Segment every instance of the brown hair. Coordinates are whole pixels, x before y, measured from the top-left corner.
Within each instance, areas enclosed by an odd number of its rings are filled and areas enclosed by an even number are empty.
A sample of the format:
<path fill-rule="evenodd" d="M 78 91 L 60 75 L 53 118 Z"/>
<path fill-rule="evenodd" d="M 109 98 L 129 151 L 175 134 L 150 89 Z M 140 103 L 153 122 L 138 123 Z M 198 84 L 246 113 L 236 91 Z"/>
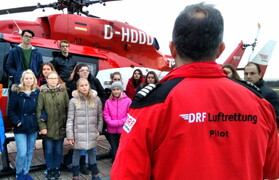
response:
<path fill-rule="evenodd" d="M 240 77 L 237 72 L 233 65 L 229 64 L 226 64 L 222 66 L 222 69 L 227 68 L 231 70 L 232 72 L 232 78 L 235 79 L 240 80 Z"/>
<path fill-rule="evenodd" d="M 48 62 L 44 62 L 46 63 L 42 63 L 44 64 L 42 65 L 40 70 L 39 73 L 39 78 L 43 78 L 44 77 L 43 72 L 43 67 L 45 66 L 49 66 L 50 67 L 52 71 L 56 71 L 52 63 Z"/>
<path fill-rule="evenodd" d="M 150 71 L 146 74 L 145 79 L 145 84 L 148 85 L 148 83 L 147 79 L 149 74 L 153 74 L 154 75 L 155 83 L 158 83 L 159 81 L 157 74 L 153 71 Z"/>
<path fill-rule="evenodd" d="M 114 72 L 110 74 L 110 78 L 111 80 L 110 84 L 114 83 L 113 82 L 113 79 L 115 75 L 119 75 L 122 83 L 122 76 L 120 72 Z"/>
<path fill-rule="evenodd" d="M 69 45 L 70 47 L 70 42 L 66 40 L 61 40 L 59 45 L 61 48 L 61 44 L 64 43 Z"/>
<path fill-rule="evenodd" d="M 135 69 L 132 75 L 131 80 L 132 78 L 132 83 L 135 89 L 136 88 L 140 86 L 140 85 L 143 81 L 144 76 L 143 75 L 142 71 L 139 69 Z M 137 72 L 138 71 L 140 75 L 140 79 L 138 80 L 134 79 L 134 75 L 136 71 Z"/>
<path fill-rule="evenodd" d="M 62 79 L 60 77 L 56 71 L 52 71 L 47 75 L 49 76 L 51 74 L 56 74 L 58 77 L 58 82 L 59 84 L 63 84 L 64 83 Z M 46 76 L 46 78 L 47 78 L 47 77 Z"/>
<path fill-rule="evenodd" d="M 74 79 L 79 79 L 80 78 L 78 74 L 79 70 L 83 67 L 87 67 L 89 71 L 89 66 L 86 64 L 84 64 L 80 63 L 82 64 L 77 64 L 74 68 L 72 73 L 71 74 L 69 78 L 69 81 L 76 80 Z M 91 74 L 90 72 L 88 78 L 90 78 Z"/>
<path fill-rule="evenodd" d="M 244 71 L 246 67 L 250 65 L 255 65 L 258 71 L 258 74 L 261 74 L 261 68 L 259 64 L 253 62 L 249 62 L 244 68 Z"/>

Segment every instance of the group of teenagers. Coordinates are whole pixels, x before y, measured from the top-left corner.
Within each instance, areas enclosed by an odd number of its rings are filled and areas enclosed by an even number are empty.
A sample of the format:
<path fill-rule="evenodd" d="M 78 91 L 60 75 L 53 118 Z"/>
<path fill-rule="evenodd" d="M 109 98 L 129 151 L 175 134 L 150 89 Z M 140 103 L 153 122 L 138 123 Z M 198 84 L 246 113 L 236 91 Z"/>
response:
<path fill-rule="evenodd" d="M 92 180 L 99 180 L 99 173 L 96 162 L 96 156 L 98 140 L 98 136 L 104 132 L 111 146 L 112 163 L 116 154 L 122 129 L 126 119 L 131 100 L 136 92 L 147 84 L 153 84 L 158 82 L 158 78 L 155 72 L 151 71 L 144 77 L 140 69 L 135 70 L 126 87 L 127 95 L 124 90 L 121 73 L 116 71 L 110 75 L 111 81 L 111 87 L 104 89 L 97 78 L 93 77 L 87 64 L 79 64 L 75 62 L 68 52 L 70 43 L 64 40 L 60 44 L 61 51 L 59 56 L 50 62 L 43 63 L 37 72 L 32 65 L 32 61 L 26 62 L 25 54 L 21 57 L 24 65 L 24 71 L 20 73 L 17 66 L 11 67 L 15 59 L 15 51 L 19 51 L 19 47 L 14 48 L 9 54 L 6 68 L 10 71 L 13 67 L 15 72 L 22 74 L 20 76 L 14 72 L 13 83 L 9 97 L 8 112 L 9 118 L 13 125 L 13 130 L 17 148 L 16 165 L 16 179 L 23 180 L 31 180 L 32 178 L 29 173 L 31 163 L 38 132 L 42 138 L 45 162 L 47 167 L 46 174 L 46 180 L 60 178 L 60 170 L 63 159 L 63 151 L 64 137 L 73 147 L 73 151 L 71 167 L 73 175 L 73 179 L 79 179 L 80 165 L 80 159 L 83 158 L 83 166 L 86 153 L 88 158 L 88 170 L 90 170 L 92 175 Z M 19 45 L 23 52 L 24 37 L 34 36 L 33 31 L 27 30 L 22 33 L 23 43 Z M 73 70 L 70 74 L 69 67 L 63 67 L 64 62 L 71 66 Z M 66 56 L 62 56 L 63 52 L 67 52 Z M 64 58 L 65 62 L 60 61 Z"/>
<path fill-rule="evenodd" d="M 98 84 L 96 78 L 90 76 L 89 67 L 70 62 L 70 57 L 59 57 L 66 59 L 66 63 L 59 63 L 61 59 L 54 59 L 52 63 L 56 71 L 52 69 L 48 74 L 38 75 L 33 68 L 32 62 L 24 61 L 25 71 L 19 71 L 21 76 L 19 85 L 14 85 L 9 99 L 8 114 L 14 126 L 14 130 L 17 147 L 16 167 L 17 179 L 32 179 L 28 174 L 35 142 L 38 131 L 44 136 L 45 154 L 47 169 L 46 179 L 57 179 L 60 175 L 59 169 L 62 158 L 63 143 L 65 136 L 74 149 L 72 163 L 73 179 L 79 179 L 79 157 L 85 149 L 89 158 L 89 167 L 92 172 L 92 180 L 99 179 L 94 149 L 97 145 L 97 140 L 106 121 L 108 136 L 108 140 L 111 145 L 113 157 L 113 164 L 110 175 L 111 180 L 127 180 L 158 179 L 162 180 L 185 179 L 247 179 L 251 180 L 274 179 L 279 178 L 279 143 L 275 109 L 265 96 L 271 92 L 264 86 L 258 88 L 253 85 L 258 81 L 262 81 L 260 67 L 253 64 L 246 64 L 244 77 L 251 83 L 234 80 L 226 67 L 221 68 L 215 61 L 221 55 L 225 48 L 223 40 L 224 22 L 221 12 L 212 5 L 204 3 L 199 3 L 187 6 L 176 18 L 173 29 L 172 40 L 169 45 L 171 54 L 176 63 L 176 67 L 171 71 L 152 89 L 145 93 L 146 96 L 139 98 L 140 94 L 153 85 L 146 84 L 156 84 L 156 74 L 148 73 L 145 78 L 140 70 L 136 69 L 127 84 L 125 94 L 120 73 L 111 74 L 111 88 L 106 90 L 103 97 L 101 92 L 96 88 Z M 232 116 L 237 115 L 251 115 L 257 118 L 257 123 L 254 124 L 242 121 L 232 121 Z M 208 116 L 220 113 L 229 117 L 229 121 L 212 122 L 208 121 Z M 23 31 L 22 39 L 25 44 L 31 41 L 33 34 Z M 62 40 L 60 44 L 62 54 L 69 49 L 69 44 Z M 217 132 L 228 131 L 228 136 L 209 136 L 212 131 Z M 38 90 L 36 81 L 38 76 L 45 80 L 45 84 L 41 84 Z M 16 64 L 8 58 L 6 68 Z M 12 70 L 8 70 L 14 78 L 20 77 Z M 26 52 L 22 52 L 25 58 L 31 56 Z M 76 64 L 74 68 L 66 67 L 72 64 Z M 65 84 L 58 78 L 61 77 Z"/>

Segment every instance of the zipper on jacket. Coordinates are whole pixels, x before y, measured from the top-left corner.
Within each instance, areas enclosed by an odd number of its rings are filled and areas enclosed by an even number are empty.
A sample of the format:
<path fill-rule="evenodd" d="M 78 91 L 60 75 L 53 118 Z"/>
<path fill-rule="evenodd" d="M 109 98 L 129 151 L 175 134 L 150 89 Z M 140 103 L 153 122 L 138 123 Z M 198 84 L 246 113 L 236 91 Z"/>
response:
<path fill-rule="evenodd" d="M 118 106 L 118 101 L 119 99 L 117 97 L 116 101 L 117 99 L 117 120 L 119 123 L 119 119 Z M 116 131 L 114 132 L 118 132 L 118 127 L 116 127 Z M 119 124 L 118 123 L 118 125 L 119 125 Z"/>
<path fill-rule="evenodd" d="M 25 97 L 23 100 L 23 111 L 25 108 Z M 21 126 L 23 122 L 23 119 L 25 119 L 24 117 L 21 121 Z M 26 113 L 24 113 L 23 115 L 25 118 Z"/>
<path fill-rule="evenodd" d="M 87 148 L 88 150 L 89 142 L 88 138 L 89 132 L 89 124 L 88 113 L 88 109 L 87 100 L 85 100 L 85 106 L 86 114 L 86 118 L 87 122 L 85 123 L 87 123 L 86 128 L 87 126 L 86 139 L 87 143 L 86 141 Z"/>

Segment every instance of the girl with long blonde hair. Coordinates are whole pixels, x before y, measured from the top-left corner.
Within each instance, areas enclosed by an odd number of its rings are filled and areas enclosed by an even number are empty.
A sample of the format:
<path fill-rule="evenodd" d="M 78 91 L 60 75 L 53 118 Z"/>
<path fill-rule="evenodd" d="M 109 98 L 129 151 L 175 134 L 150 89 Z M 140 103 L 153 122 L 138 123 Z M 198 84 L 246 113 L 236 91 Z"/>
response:
<path fill-rule="evenodd" d="M 13 125 L 14 135 L 15 140 L 17 148 L 16 163 L 16 180 L 32 180 L 32 177 L 28 174 L 32 160 L 33 152 L 37 136 L 38 128 L 37 120 L 36 115 L 37 99 L 38 101 L 39 90 L 37 86 L 37 82 L 36 78 L 34 74 L 31 70 L 25 70 L 22 74 L 19 85 L 14 84 L 12 87 L 12 92 L 9 98 L 8 110 L 8 114 L 9 118 Z"/>
<path fill-rule="evenodd" d="M 88 155 L 89 159 L 89 167 L 92 172 L 92 180 L 100 180 L 98 173 L 97 165 L 95 160 L 96 156 L 94 149 L 97 145 L 97 139 L 99 135 L 102 131 L 103 122 L 102 109 L 102 103 L 95 90 L 91 90 L 89 82 L 86 78 L 80 78 L 77 82 L 77 89 L 72 92 L 73 98 L 70 100 L 68 114 L 67 124 L 66 128 L 67 134 L 67 139 L 74 149 L 72 161 L 72 165 L 73 179 L 78 179 L 80 167 L 80 158 L 82 150 L 87 150 Z"/>

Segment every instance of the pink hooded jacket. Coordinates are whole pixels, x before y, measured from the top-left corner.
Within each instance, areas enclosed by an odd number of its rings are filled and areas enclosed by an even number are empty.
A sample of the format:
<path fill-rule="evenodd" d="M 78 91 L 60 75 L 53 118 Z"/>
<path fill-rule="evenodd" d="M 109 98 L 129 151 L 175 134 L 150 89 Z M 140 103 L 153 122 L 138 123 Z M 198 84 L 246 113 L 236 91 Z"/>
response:
<path fill-rule="evenodd" d="M 121 99 L 117 98 L 109 99 L 106 101 L 103 113 L 104 117 L 105 122 L 106 120 L 107 126 L 108 133 L 121 134 L 123 127 L 124 124 L 127 118 L 127 115 L 129 107 L 131 103 L 131 99 L 123 92 L 122 93 L 122 97 Z"/>

